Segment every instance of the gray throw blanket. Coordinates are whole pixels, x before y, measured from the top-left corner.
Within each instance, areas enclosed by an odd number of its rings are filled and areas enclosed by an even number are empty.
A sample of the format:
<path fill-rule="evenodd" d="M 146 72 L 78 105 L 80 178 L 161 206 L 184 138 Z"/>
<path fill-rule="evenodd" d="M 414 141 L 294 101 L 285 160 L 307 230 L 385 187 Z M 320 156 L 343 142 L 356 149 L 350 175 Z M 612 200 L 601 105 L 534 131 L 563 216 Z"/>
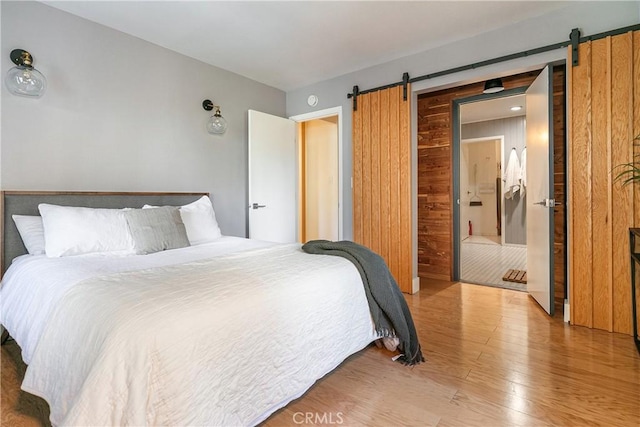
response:
<path fill-rule="evenodd" d="M 382 337 L 398 337 L 400 350 L 405 354 L 398 359 L 408 365 L 414 365 L 424 361 L 413 320 L 405 299 L 383 258 L 366 247 L 350 241 L 341 241 L 335 242 L 324 240 L 312 240 L 303 245 L 302 249 L 307 253 L 339 256 L 348 259 L 356 266 L 361 276 L 376 331 Z"/>

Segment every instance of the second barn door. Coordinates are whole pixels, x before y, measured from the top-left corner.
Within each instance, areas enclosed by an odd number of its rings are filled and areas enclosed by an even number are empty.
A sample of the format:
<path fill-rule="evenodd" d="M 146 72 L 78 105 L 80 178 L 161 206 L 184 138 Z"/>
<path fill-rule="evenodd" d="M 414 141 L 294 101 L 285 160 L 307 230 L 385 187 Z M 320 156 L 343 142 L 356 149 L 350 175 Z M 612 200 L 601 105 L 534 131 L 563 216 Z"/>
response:
<path fill-rule="evenodd" d="M 412 268 L 413 262 L 411 228 L 411 171 L 410 100 L 404 98 L 402 85 L 391 88 L 359 95 L 355 101 L 356 108 L 353 113 L 353 229 L 354 241 L 366 246 L 383 257 L 402 291 L 406 293 L 412 293 Z M 408 87 L 406 93 L 411 93 Z"/>

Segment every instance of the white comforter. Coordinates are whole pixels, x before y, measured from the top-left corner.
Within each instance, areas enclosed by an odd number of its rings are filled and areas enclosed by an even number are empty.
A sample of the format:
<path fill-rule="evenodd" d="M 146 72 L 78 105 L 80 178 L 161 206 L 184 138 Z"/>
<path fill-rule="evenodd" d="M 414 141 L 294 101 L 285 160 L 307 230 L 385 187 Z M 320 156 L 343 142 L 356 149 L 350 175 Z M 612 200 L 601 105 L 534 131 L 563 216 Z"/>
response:
<path fill-rule="evenodd" d="M 47 400 L 51 408 L 51 421 L 58 425 L 254 425 L 302 394 L 318 379 L 376 338 L 360 277 L 355 267 L 343 258 L 304 254 L 298 244 L 286 245 L 253 244 L 262 248 L 245 250 L 240 238 L 232 254 L 177 265 L 168 251 L 155 258 L 167 258 L 162 262 L 151 261 L 148 255 L 118 259 L 119 268 L 97 256 L 82 265 L 98 264 L 93 274 L 69 272 L 70 280 L 61 280 L 62 273 L 54 274 L 55 290 L 37 287 L 20 292 L 14 288 L 16 273 L 10 271 L 28 261 L 17 262 L 5 276 L 1 295 L 3 323 L 24 349 L 23 338 L 30 344 L 29 364 L 22 388 Z M 21 325 L 42 308 L 47 312 L 32 335 Z M 55 301 L 47 307 L 38 307 L 41 292 L 50 293 Z M 39 276 L 53 268 L 50 260 L 43 258 L 48 267 L 39 267 Z M 144 258 L 142 268 L 134 266 L 133 258 Z M 175 255 L 178 259 L 203 257 Z M 172 265 L 148 267 L 163 263 Z"/>

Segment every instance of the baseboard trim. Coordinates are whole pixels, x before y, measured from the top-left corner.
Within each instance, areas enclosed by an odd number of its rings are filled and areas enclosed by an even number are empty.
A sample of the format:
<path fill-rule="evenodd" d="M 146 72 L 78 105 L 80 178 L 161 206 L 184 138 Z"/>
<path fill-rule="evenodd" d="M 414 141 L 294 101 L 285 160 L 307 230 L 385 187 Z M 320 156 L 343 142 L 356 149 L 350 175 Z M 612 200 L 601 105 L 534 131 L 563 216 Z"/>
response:
<path fill-rule="evenodd" d="M 563 314 L 563 318 L 564 322 L 569 323 L 570 321 L 570 305 L 567 299 L 565 299 L 564 306 Z"/>
<path fill-rule="evenodd" d="M 420 289 L 420 278 L 418 277 L 414 277 L 412 281 L 412 294 L 413 294 L 417 293 Z"/>

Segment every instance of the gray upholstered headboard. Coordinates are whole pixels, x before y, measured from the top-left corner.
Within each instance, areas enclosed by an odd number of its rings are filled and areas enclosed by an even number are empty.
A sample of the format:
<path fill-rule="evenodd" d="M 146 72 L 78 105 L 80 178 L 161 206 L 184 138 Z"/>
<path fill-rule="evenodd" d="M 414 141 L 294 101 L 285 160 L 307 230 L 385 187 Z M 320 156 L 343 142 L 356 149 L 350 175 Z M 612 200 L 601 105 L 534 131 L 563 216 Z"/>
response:
<path fill-rule="evenodd" d="M 182 205 L 196 200 L 207 193 L 118 192 L 60 192 L 48 191 L 44 192 L 22 191 L 2 191 L 0 199 L 0 211 L 2 243 L 0 249 L 1 275 L 4 273 L 14 258 L 27 252 L 12 218 L 13 214 L 26 215 L 39 215 L 38 203 L 46 203 L 59 205 L 102 208 L 141 208 L 144 204 L 159 205 Z"/>

